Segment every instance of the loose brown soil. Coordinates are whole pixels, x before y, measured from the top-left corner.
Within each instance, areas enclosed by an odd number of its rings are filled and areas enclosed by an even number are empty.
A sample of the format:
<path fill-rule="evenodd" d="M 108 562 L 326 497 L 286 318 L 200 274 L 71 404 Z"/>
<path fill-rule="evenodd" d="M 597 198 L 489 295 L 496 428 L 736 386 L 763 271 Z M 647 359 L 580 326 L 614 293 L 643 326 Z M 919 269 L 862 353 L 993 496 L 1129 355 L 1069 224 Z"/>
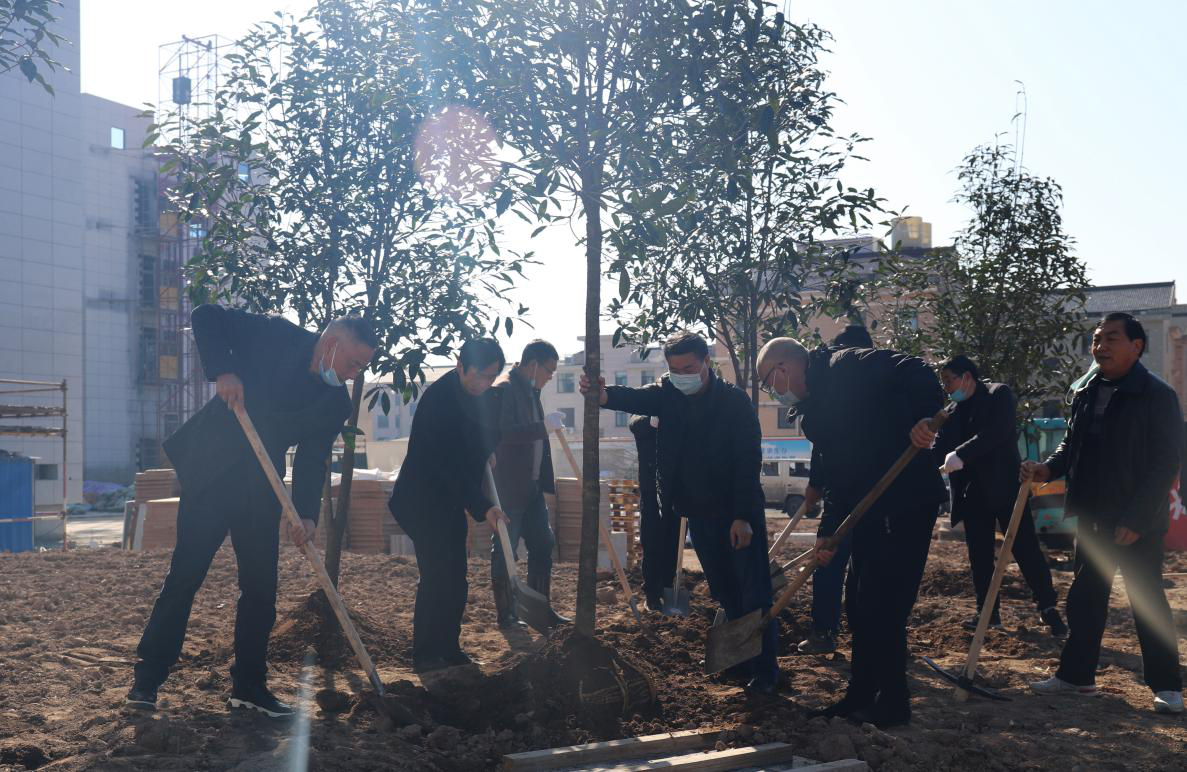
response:
<path fill-rule="evenodd" d="M 701 675 L 704 633 L 715 611 L 699 574 L 690 574 L 693 615 L 683 620 L 648 614 L 657 638 L 642 635 L 625 605 L 610 601 L 612 582 L 602 581 L 598 639 L 592 643 L 564 633 L 546 641 L 531 632 L 498 632 L 483 559 L 471 561 L 471 601 L 463 626 L 463 647 L 484 661 L 480 670 L 453 669 L 422 680 L 410 670 L 411 613 L 416 581 L 415 561 L 402 557 L 346 555 L 343 562 L 342 592 L 399 713 L 394 720 L 365 698 L 367 681 L 341 636 L 322 634 L 318 620 L 327 613 L 300 554 L 288 547 L 282 553 L 278 619 L 271 645 L 271 687 L 304 706 L 310 720 L 279 723 L 226 710 L 236 585 L 233 554 L 221 550 L 196 601 L 182 660 L 162 690 L 158 711 L 150 716 L 123 708 L 138 637 L 168 565 L 169 553 L 130 554 L 108 548 L 0 557 L 0 769 L 107 770 L 285 770 L 307 744 L 310 770 L 463 769 L 491 769 L 504 753 L 693 727 L 722 727 L 726 746 L 781 740 L 820 760 L 861 757 L 876 769 L 1180 769 L 1187 755 L 1187 718 L 1154 716 L 1149 692 L 1140 682 L 1140 657 L 1122 584 L 1118 580 L 1098 677 L 1102 698 L 1040 698 L 1026 694 L 1026 684 L 1053 672 L 1060 647 L 1037 623 L 1025 585 L 1013 567 L 1003 583 L 1005 632 L 991 632 L 982 656 L 984 682 L 1012 698 L 1012 702 L 953 701 L 952 689 L 917 659 L 911 664 L 914 722 L 909 728 L 887 732 L 805 717 L 805 710 L 839 698 L 847 678 L 849 638 L 843 634 L 838 653 L 827 656 L 796 656 L 793 645 L 807 633 L 810 592 L 806 590 L 784 614 L 780 664 L 788 684 L 773 701 L 750 701 L 734 680 Z M 911 650 L 955 670 L 963 661 L 970 635 L 958 626 L 973 610 L 963 544 L 936 541 L 910 628 Z M 560 612 L 573 613 L 574 567 L 561 564 L 552 585 Z M 1187 628 L 1187 578 L 1166 580 L 1180 630 Z M 1168 558 L 1167 571 L 1187 571 L 1187 556 Z M 1055 580 L 1064 593 L 1071 575 L 1058 570 Z"/>

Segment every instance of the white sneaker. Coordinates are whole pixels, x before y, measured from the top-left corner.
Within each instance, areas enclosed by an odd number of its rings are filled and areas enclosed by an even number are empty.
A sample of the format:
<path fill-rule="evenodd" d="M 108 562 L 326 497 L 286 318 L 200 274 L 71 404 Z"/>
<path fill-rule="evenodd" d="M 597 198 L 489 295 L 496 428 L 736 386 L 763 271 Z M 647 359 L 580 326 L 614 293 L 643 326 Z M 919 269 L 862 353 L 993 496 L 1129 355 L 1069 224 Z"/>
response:
<path fill-rule="evenodd" d="M 1044 695 L 1072 694 L 1081 696 L 1094 697 L 1099 696 L 1099 691 L 1095 685 L 1080 686 L 1066 682 L 1056 676 L 1042 681 L 1030 683 L 1030 689 L 1037 694 Z"/>
<path fill-rule="evenodd" d="M 1182 691 L 1162 691 L 1156 693 L 1154 699 L 1154 708 L 1155 712 L 1165 714 L 1180 714 L 1184 712 L 1184 705 Z"/>

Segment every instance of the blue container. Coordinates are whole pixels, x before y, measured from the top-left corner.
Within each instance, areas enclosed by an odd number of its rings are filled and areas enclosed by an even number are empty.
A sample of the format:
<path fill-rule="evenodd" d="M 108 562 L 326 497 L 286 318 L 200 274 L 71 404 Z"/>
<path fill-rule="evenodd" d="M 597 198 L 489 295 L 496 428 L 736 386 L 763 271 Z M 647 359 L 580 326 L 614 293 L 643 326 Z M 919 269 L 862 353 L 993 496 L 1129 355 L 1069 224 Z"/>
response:
<path fill-rule="evenodd" d="M 31 551 L 33 547 L 33 522 L 3 522 L 11 518 L 32 518 L 34 511 L 34 461 L 28 458 L 0 458 L 0 552 L 14 552 Z"/>

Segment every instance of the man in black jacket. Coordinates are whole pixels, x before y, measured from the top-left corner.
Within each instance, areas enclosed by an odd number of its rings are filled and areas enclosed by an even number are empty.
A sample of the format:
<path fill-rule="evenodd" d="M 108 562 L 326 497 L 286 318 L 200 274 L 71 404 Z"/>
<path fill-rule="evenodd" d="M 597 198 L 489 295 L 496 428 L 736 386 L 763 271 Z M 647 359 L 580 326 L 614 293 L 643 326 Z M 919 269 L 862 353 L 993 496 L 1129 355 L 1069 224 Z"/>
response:
<path fill-rule="evenodd" d="M 555 494 L 554 473 L 549 436 L 552 431 L 563 429 L 563 414 L 555 412 L 544 414 L 539 391 L 553 378 L 560 356 L 553 345 L 543 340 L 533 340 L 525 346 L 520 361 L 496 387 L 500 440 L 496 453 L 497 464 L 494 471 L 500 502 L 510 520 L 509 537 L 514 553 L 521 537 L 528 552 L 527 585 L 549 599 L 553 549 L 555 542 L 544 494 Z M 499 628 L 506 629 L 523 625 L 517 618 L 512 587 L 497 534 L 492 534 L 491 577 Z M 549 607 L 553 626 L 570 622 Z"/>
<path fill-rule="evenodd" d="M 638 456 L 639 481 L 640 535 L 642 558 L 643 589 L 649 608 L 655 612 L 663 609 L 662 591 L 674 578 L 677 557 L 679 533 L 679 517 L 670 511 L 670 505 L 661 508 L 657 482 L 657 441 L 659 418 L 650 416 L 632 415 L 628 425 L 635 439 Z"/>
<path fill-rule="evenodd" d="M 1074 578 L 1066 601 L 1070 633 L 1055 676 L 1030 685 L 1040 695 L 1064 693 L 1096 696 L 1095 675 L 1113 580 L 1118 567 L 1124 578 L 1143 655 L 1144 680 L 1154 693 L 1154 707 L 1157 712 L 1182 713 L 1183 707 L 1177 636 L 1162 579 L 1163 541 L 1169 525 L 1169 493 L 1180 467 L 1182 414 L 1176 392 L 1139 362 L 1147 343 L 1143 326 L 1129 314 L 1115 313 L 1105 316 L 1094 330 L 1091 349 L 1099 370 L 1074 396 L 1067 435 L 1046 463 L 1025 462 L 1021 477 L 1041 482 L 1067 476 L 1066 512 L 1078 518 Z"/>
<path fill-rule="evenodd" d="M 957 407 L 939 434 L 934 450 L 935 458 L 950 479 L 953 525 L 963 521 L 977 603 L 978 614 L 963 623 L 965 629 L 975 630 L 995 567 L 995 529 L 1007 530 L 1016 494 L 1021 457 L 1017 445 L 1016 400 L 1006 384 L 979 381 L 978 367 L 967 356 L 957 355 L 946 360 L 939 368 L 941 383 Z M 1042 621 L 1056 638 L 1066 635 L 1067 629 L 1056 607 L 1057 596 L 1046 559 L 1041 549 L 1028 502 L 1019 523 L 1012 551 L 1025 580 L 1031 589 Z M 992 612 L 991 626 L 1001 627 L 999 595 Z"/>
<path fill-rule="evenodd" d="M 600 404 L 606 409 L 657 417 L 658 480 L 661 499 L 670 502 L 674 513 L 687 518 L 694 546 L 712 595 L 730 620 L 772 606 L 772 590 L 767 553 L 767 536 L 760 478 L 762 432 L 752 403 L 742 391 L 715 376 L 709 364 L 707 343 L 700 336 L 685 332 L 667 339 L 663 349 L 669 370 L 659 383 L 639 388 L 608 386 L 600 379 Z M 748 689 L 760 695 L 774 694 L 778 683 L 778 622 L 766 626 L 761 654 L 750 661 Z M 581 376 L 581 393 L 590 391 L 588 376 Z"/>
<path fill-rule="evenodd" d="M 498 521 L 509 522 L 484 491 L 485 469 L 498 443 L 497 408 L 487 392 L 505 365 L 503 352 L 494 339 L 474 339 L 462 345 L 456 367 L 427 388 L 418 403 L 409 438 L 408 452 L 398 474 L 388 509 L 413 542 L 420 576 L 416 595 L 413 625 L 413 667 L 418 672 L 476 663 L 459 646 L 461 623 L 468 595 L 467 572 L 467 511 L 476 522 L 486 522 L 494 529 Z"/>
<path fill-rule="evenodd" d="M 292 479 L 292 499 L 304 525 L 304 532 L 289 531 L 297 545 L 312 537 L 316 525 L 330 450 L 352 408 L 343 382 L 356 377 L 371 359 L 376 343 L 375 334 L 361 317 L 346 317 L 333 321 L 320 336 L 279 318 L 203 304 L 192 311 L 192 329 L 206 377 L 217 383 L 217 395 L 163 443 L 176 470 L 182 491 L 177 518 L 177 540 L 168 574 L 139 644 L 134 685 L 126 701 L 141 709 L 155 709 L 156 693 L 180 654 L 193 600 L 219 547 L 229 531 L 237 560 L 240 591 L 236 615 L 231 706 L 260 710 L 271 717 L 291 715 L 292 709 L 278 701 L 266 687 L 266 646 L 275 617 L 280 505 L 232 410 L 246 408 L 278 473 L 284 477 L 287 448 L 296 445 Z"/>
<path fill-rule="evenodd" d="M 811 353 L 791 338 L 776 338 L 762 347 L 756 370 L 769 394 L 802 416 L 802 429 L 814 448 L 813 474 L 831 497 L 818 531 L 817 563 L 827 566 L 834 553 L 821 549 L 822 543 L 901 455 L 909 441 L 919 448 L 929 448 L 935 437 L 926 421 L 944 405 L 944 395 L 934 372 L 920 359 L 889 350 L 821 347 Z M 852 533 L 851 587 L 855 595 L 849 605 L 852 640 L 852 669 L 846 697 L 816 715 L 849 717 L 884 727 L 909 723 L 910 709 L 906 672 L 907 646 L 906 625 L 923 574 L 938 508 L 946 495 L 942 480 L 929 453 L 918 454 L 867 512 Z"/>

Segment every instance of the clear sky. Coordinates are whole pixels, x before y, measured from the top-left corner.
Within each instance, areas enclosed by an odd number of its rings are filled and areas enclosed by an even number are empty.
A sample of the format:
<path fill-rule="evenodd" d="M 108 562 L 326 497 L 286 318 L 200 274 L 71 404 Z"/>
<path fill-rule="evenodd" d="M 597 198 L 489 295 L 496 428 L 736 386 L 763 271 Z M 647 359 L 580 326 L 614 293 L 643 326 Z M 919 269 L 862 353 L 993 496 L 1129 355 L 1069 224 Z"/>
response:
<path fill-rule="evenodd" d="M 1182 245 L 1187 159 L 1180 145 L 1187 134 L 1187 87 L 1181 55 L 1183 30 L 1187 28 L 1187 1 L 1133 0 L 1123 3 L 1094 0 L 790 0 L 789 19 L 814 22 L 831 31 L 835 40 L 825 64 L 832 74 L 829 86 L 848 103 L 837 116 L 837 128 L 872 137 L 862 150 L 870 160 L 853 169 L 852 183 L 875 188 L 895 206 L 932 222 L 935 243 L 946 243 L 965 219 L 961 208 L 950 203 L 957 182 L 952 171 L 969 150 L 1005 131 L 1012 142 L 1017 81 L 1024 81 L 1029 101 L 1024 163 L 1034 173 L 1054 177 L 1065 189 L 1065 225 L 1096 284 L 1178 280 L 1181 299 L 1187 298 L 1187 266 Z M 303 10 L 311 0 L 206 0 L 200 3 L 169 0 L 82 0 L 81 78 L 84 91 L 132 105 L 157 101 L 158 47 L 181 37 L 219 34 L 233 39 L 278 9 Z M 518 297 L 531 307 L 536 332 L 553 340 L 563 353 L 576 350 L 583 327 L 583 256 L 567 227 L 550 229 L 534 245 L 544 264 L 534 268 Z M 507 349 L 513 359 L 532 333 L 518 330 Z M 509 239 L 522 241 L 527 233 L 509 222 Z"/>

